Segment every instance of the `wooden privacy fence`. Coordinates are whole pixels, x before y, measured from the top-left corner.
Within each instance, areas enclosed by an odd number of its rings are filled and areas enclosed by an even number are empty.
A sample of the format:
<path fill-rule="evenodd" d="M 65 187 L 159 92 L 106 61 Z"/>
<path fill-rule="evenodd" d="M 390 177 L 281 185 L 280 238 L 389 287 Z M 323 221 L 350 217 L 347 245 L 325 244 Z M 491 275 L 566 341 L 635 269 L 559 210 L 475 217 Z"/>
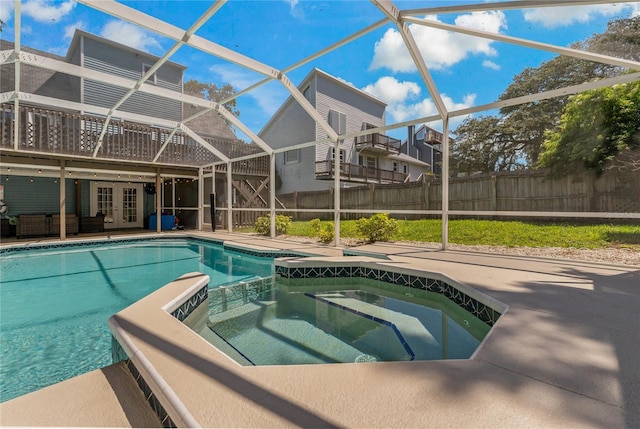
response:
<path fill-rule="evenodd" d="M 608 170 L 598 177 L 588 173 L 561 177 L 551 177 L 546 169 L 521 172 L 502 172 L 449 179 L 449 210 L 484 211 L 601 212 L 640 213 L 640 171 L 629 171 L 623 172 Z M 424 181 L 399 184 L 372 184 L 341 189 L 341 210 L 440 210 L 442 191 L 441 180 L 427 177 Z M 324 209 L 333 208 L 333 189 L 323 191 L 299 192 L 279 195 L 278 199 L 289 209 Z M 297 220 L 309 220 L 313 218 L 332 219 L 331 213 L 315 213 L 295 212 L 290 214 Z M 354 213 L 344 213 L 342 219 L 355 219 L 367 215 Z M 425 215 L 395 215 L 399 218 L 413 219 L 425 217 Z"/>

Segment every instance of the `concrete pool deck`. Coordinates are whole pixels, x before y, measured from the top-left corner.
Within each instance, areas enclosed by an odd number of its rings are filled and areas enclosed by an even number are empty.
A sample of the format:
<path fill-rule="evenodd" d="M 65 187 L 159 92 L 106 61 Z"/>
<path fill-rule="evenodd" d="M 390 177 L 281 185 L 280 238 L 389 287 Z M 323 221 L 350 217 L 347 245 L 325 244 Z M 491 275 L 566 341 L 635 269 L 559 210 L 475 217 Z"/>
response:
<path fill-rule="evenodd" d="M 379 262 L 441 272 L 510 306 L 472 360 L 288 366 L 284 367 L 241 367 L 213 350 L 186 344 L 182 338 L 162 337 L 163 344 L 150 344 L 150 353 L 165 352 L 167 378 L 200 377 L 200 387 L 174 388 L 200 426 L 213 427 L 503 427 L 640 427 L 640 268 L 635 267 L 452 251 L 442 252 L 415 246 L 381 243 L 348 249 L 365 255 L 388 256 Z M 153 426 L 134 419 L 125 388 L 95 381 L 104 368 L 0 405 L 0 423 L 4 426 Z M 329 256 L 341 255 L 341 249 L 223 232 L 202 234 L 254 248 L 292 249 Z"/>

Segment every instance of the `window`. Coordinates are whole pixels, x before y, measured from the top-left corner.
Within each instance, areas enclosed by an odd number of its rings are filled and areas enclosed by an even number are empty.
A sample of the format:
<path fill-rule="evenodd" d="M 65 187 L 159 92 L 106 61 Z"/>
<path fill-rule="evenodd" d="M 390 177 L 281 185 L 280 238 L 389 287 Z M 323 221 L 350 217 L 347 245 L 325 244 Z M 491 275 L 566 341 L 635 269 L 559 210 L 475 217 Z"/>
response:
<path fill-rule="evenodd" d="M 403 173 L 408 174 L 408 165 L 404 164 L 406 165 L 403 165 Z"/>
<path fill-rule="evenodd" d="M 302 92 L 302 93 L 305 98 L 306 99 L 311 102 L 310 93 L 310 85 L 309 85 L 304 88 Z"/>
<path fill-rule="evenodd" d="M 142 76 L 145 76 L 152 67 L 152 66 L 147 64 L 143 64 Z M 156 73 L 152 73 L 154 74 L 148 78 L 150 79 L 147 79 L 146 83 L 149 83 L 156 84 Z"/>
<path fill-rule="evenodd" d="M 286 164 L 295 163 L 299 162 L 299 149 L 295 149 L 288 151 L 284 152 L 284 163 Z"/>
<path fill-rule="evenodd" d="M 372 156 L 366 156 L 360 155 L 359 158 L 359 164 L 367 167 L 368 168 L 377 168 L 377 158 Z"/>
<path fill-rule="evenodd" d="M 345 159 L 346 153 L 345 149 L 340 149 L 340 155 L 339 153 L 341 163 L 345 162 Z M 333 160 L 335 160 L 335 148 L 333 147 L 331 147 L 330 152 L 330 158 Z"/>
<path fill-rule="evenodd" d="M 333 110 L 329 110 L 329 114 L 328 119 L 329 124 L 339 135 L 346 134 L 346 114 L 338 112 Z"/>
<path fill-rule="evenodd" d="M 393 164 L 393 171 L 396 172 L 398 171 L 398 163 L 394 161 Z"/>

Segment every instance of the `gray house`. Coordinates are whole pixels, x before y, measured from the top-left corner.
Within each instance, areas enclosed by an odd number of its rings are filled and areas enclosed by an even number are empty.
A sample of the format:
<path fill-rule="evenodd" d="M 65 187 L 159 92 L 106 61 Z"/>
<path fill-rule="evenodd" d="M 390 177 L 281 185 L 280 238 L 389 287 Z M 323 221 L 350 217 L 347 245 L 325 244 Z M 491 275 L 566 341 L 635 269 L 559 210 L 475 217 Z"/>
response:
<path fill-rule="evenodd" d="M 20 168 L 27 163 L 19 152 L 13 151 L 3 154 L 3 198 L 12 215 L 58 213 L 60 209 L 59 192 L 59 172 L 47 167 L 57 165 L 58 159 L 69 157 L 67 168 L 81 166 L 83 171 L 65 179 L 66 198 L 66 212 L 79 218 L 79 231 L 83 231 L 83 218 L 88 225 L 97 212 L 104 214 L 104 228 L 141 228 L 150 214 L 156 210 L 155 194 L 144 186 L 155 179 L 147 173 L 159 170 L 145 167 L 157 161 L 162 171 L 171 174 L 169 165 L 184 164 L 184 169 L 173 169 L 175 175 L 194 174 L 187 169 L 193 165 L 206 164 L 215 158 L 182 132 L 171 133 L 170 129 L 114 117 L 106 125 L 104 112 L 113 107 L 128 91 L 125 87 L 24 64 L 21 68 L 21 92 L 46 97 L 49 105 L 34 103 L 27 98 L 20 103 L 21 129 L 13 129 L 13 103 L 2 103 L 0 148 L 13 149 L 13 134 L 19 133 L 19 150 L 33 155 L 30 160 L 44 168 Z M 133 81 L 140 80 L 159 59 L 155 56 L 77 29 L 65 58 L 22 45 L 21 51 Z M 177 99 L 141 92 L 135 92 L 118 107 L 118 111 L 162 120 L 179 122 L 197 113 L 198 109 Z M 214 147 L 230 150 L 236 146 L 244 149 L 227 123 L 213 110 L 186 122 L 187 126 Z M 192 181 L 166 182 L 162 210 L 170 209 L 190 226 L 195 227 L 197 208 L 179 206 L 198 198 L 181 196 L 181 187 L 193 188 Z M 165 62 L 146 83 L 179 93 L 183 92 L 183 77 L 186 67 L 173 62 Z M 0 92 L 9 93 L 15 90 L 15 66 L 3 63 L 0 67 Z M 146 175 L 119 174 L 128 165 L 132 170 L 147 171 Z M 11 50 L 14 46 L 12 42 L 0 40 L 0 50 Z M 4 221 L 2 235 L 9 234 Z M 102 133 L 102 143 L 97 142 Z"/>
<path fill-rule="evenodd" d="M 401 148 L 401 153 L 424 162 L 430 165 L 430 171 L 434 174 L 439 176 L 441 174 L 442 152 L 442 148 L 443 134 L 425 125 L 420 126 L 417 130 L 413 125 L 408 127 L 408 134 L 407 139 L 403 141 Z"/>
<path fill-rule="evenodd" d="M 307 99 L 339 135 L 384 126 L 386 103 L 340 79 L 314 68 L 298 87 Z M 417 179 L 430 167 L 425 163 L 400 152 L 401 141 L 379 133 L 373 133 L 355 138 L 345 139 L 340 149 L 341 180 L 346 186 L 365 183 L 400 183 Z M 280 194 L 306 190 L 324 190 L 333 186 L 335 153 L 333 143 L 319 143 L 314 146 L 294 149 L 276 155 L 276 170 L 281 180 Z M 259 136 L 275 150 L 303 143 L 318 141 L 326 138 L 326 134 L 298 104 L 293 98 L 289 97 L 260 132 Z"/>

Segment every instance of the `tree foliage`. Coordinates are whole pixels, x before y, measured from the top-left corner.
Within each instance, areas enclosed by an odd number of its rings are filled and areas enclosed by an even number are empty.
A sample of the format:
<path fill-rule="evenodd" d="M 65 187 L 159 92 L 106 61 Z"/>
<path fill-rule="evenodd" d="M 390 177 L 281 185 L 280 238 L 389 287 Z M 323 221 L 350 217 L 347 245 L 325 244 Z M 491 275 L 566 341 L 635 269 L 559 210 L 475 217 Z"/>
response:
<path fill-rule="evenodd" d="M 456 137 L 452 159 L 452 174 L 469 174 L 479 171 L 486 172 L 517 169 L 537 166 L 547 131 L 553 129 L 560 124 L 562 113 L 568 102 L 568 97 L 564 96 L 501 108 L 499 115 L 466 120 L 453 133 Z M 527 68 L 515 77 L 499 98 L 503 100 L 549 91 L 594 80 L 618 75 L 623 72 L 619 67 L 565 56 L 559 56 L 534 68 Z M 591 36 L 587 40 L 573 44 L 571 48 L 635 60 L 640 56 L 640 16 L 629 19 L 612 20 L 604 33 Z M 463 154 L 456 151 L 474 147 L 471 153 Z"/>
<path fill-rule="evenodd" d="M 231 84 L 227 83 L 219 86 L 214 83 L 203 83 L 196 80 L 190 80 L 184 83 L 184 92 L 191 95 L 199 96 L 212 101 L 219 102 L 229 98 L 235 94 L 235 90 Z M 237 107 L 236 100 L 233 99 L 222 104 L 224 107 L 235 116 L 239 117 L 240 113 Z"/>
<path fill-rule="evenodd" d="M 588 91 L 571 97 L 562 115 L 560 124 L 556 129 L 545 134 L 546 139 L 543 145 L 543 151 L 540 157 L 540 166 L 550 168 L 557 173 L 571 171 L 577 168 L 592 170 L 600 174 L 604 169 L 606 164 L 622 151 L 631 151 L 640 148 L 640 80 L 632 83 Z"/>
<path fill-rule="evenodd" d="M 453 161 L 451 165 L 452 170 L 459 173 L 470 174 L 477 172 L 498 171 L 507 171 L 525 168 L 522 159 L 524 146 L 512 144 L 511 136 L 513 132 L 508 129 L 509 125 L 504 123 L 496 115 L 477 118 L 467 118 L 456 130 L 457 137 L 453 143 Z"/>

